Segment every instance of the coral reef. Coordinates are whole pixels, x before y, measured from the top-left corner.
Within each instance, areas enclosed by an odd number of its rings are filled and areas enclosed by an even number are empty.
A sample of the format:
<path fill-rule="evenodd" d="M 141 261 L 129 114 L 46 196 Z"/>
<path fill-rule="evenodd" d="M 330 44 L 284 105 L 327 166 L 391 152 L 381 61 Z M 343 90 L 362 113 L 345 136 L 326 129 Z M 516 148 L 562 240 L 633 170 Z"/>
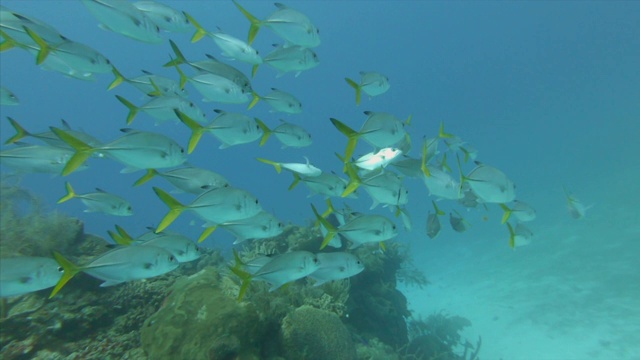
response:
<path fill-rule="evenodd" d="M 356 349 L 349 332 L 336 314 L 305 305 L 296 309 L 284 318 L 281 330 L 284 352 L 287 359 L 306 359 L 310 360 L 337 359 L 349 360 L 356 359 Z"/>

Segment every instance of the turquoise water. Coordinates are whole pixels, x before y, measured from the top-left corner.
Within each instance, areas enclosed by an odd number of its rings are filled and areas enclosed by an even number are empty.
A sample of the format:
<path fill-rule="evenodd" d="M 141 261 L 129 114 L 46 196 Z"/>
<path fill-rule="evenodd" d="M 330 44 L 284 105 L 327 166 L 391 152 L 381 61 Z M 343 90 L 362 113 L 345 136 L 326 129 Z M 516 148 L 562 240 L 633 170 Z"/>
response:
<path fill-rule="evenodd" d="M 341 165 L 333 153 L 343 153 L 347 139 L 334 128 L 328 118 L 335 117 L 357 129 L 365 119 L 364 110 L 389 112 L 402 119 L 414 115 L 407 129 L 413 140 L 412 156 L 418 157 L 422 136 L 436 136 L 440 124 L 478 149 L 478 160 L 502 169 L 517 185 L 517 197 L 537 209 L 537 219 L 529 226 L 535 234 L 531 245 L 510 250 L 507 230 L 500 222 L 502 212 L 495 204 L 469 212 L 460 210 L 473 226 L 462 235 L 451 230 L 444 217 L 442 233 L 434 240 L 426 238 L 425 223 L 431 199 L 421 180 L 405 179 L 411 195 L 407 208 L 413 220 L 413 231 L 401 231 L 396 241 L 410 244 L 415 264 L 432 282 L 426 289 L 405 288 L 411 309 L 418 315 L 443 310 L 471 319 L 470 338 L 483 335 L 482 359 L 631 359 L 640 357 L 634 336 L 640 329 L 640 283 L 637 257 L 640 252 L 640 189 L 637 185 L 640 126 L 640 6 L 633 2 L 341 2 L 300 2 L 289 4 L 308 15 L 320 30 L 322 44 L 316 49 L 321 65 L 295 77 L 292 73 L 277 78 L 275 70 L 263 64 L 251 84 L 259 94 L 273 87 L 291 92 L 301 100 L 305 109 L 301 115 L 272 114 L 263 102 L 246 113 L 276 127 L 279 118 L 301 125 L 314 136 L 311 148 L 282 149 L 274 138 L 261 147 L 254 143 L 219 150 L 217 140 L 205 136 L 187 162 L 221 173 L 235 186 L 253 193 L 267 211 L 288 222 L 305 226 L 313 217 L 309 204 L 325 208 L 321 196 L 309 197 L 304 185 L 287 191 L 291 177 L 255 160 L 256 156 L 283 162 L 303 162 L 304 155 L 323 170 L 341 172 Z M 128 111 L 114 98 L 116 94 L 141 104 L 143 97 L 126 83 L 108 92 L 111 74 L 98 75 L 95 82 L 84 82 L 39 69 L 30 53 L 16 49 L 1 54 L 0 81 L 20 98 L 20 106 L 0 108 L 2 141 L 14 134 L 5 117 L 16 118 L 28 131 L 39 132 L 58 125 L 60 118 L 104 141 L 118 137 Z M 142 173 L 120 174 L 121 164 L 90 158 L 89 169 L 66 177 L 37 174 L 24 174 L 20 183 L 42 197 L 49 206 L 82 219 L 87 232 L 103 236 L 117 224 L 136 233 L 159 223 L 167 210 L 148 185 L 130 186 Z M 176 71 L 162 67 L 172 53 L 167 40 L 159 45 L 141 43 L 101 29 L 79 1 L 2 1 L 4 7 L 47 22 L 65 36 L 99 50 L 127 77 L 143 69 L 177 79 Z M 190 13 L 208 29 L 217 27 L 244 40 L 249 23 L 231 2 L 186 2 L 166 2 Z M 67 180 L 82 194 L 98 187 L 130 199 L 136 215 L 120 218 L 85 212 L 79 200 L 57 205 Z M 392 89 L 355 107 L 353 91 L 342 78 L 358 78 L 358 71 L 378 71 L 389 76 Z M 189 59 L 200 60 L 208 53 L 223 59 L 210 38 L 191 45 L 190 34 L 166 34 L 162 37 L 175 41 Z M 190 131 L 181 124 L 158 124 L 145 114 L 139 114 L 132 128 L 165 133 L 186 147 Z M 593 205 L 584 219 L 572 220 L 567 211 L 563 185 L 586 205 Z M 212 118 L 212 109 L 245 112 L 246 106 L 202 102 L 196 90 L 187 85 L 191 98 Z M 200 233 L 199 224 L 190 224 L 195 218 L 185 214 L 170 227 L 194 238 Z M 263 28 L 253 44 L 263 55 L 271 51 L 271 45 L 282 40 Z M 204 245 L 229 250 L 232 237 L 218 231 Z M 261 18 L 274 10 L 270 2 L 247 2 L 244 6 Z M 346 202 L 360 212 L 369 212 L 370 200 L 363 192 L 358 199 Z M 446 211 L 463 208 L 444 199 L 438 205 Z M 366 143 L 358 144 L 356 156 L 372 150 Z M 155 178 L 150 185 L 169 188 L 165 181 Z M 228 62 L 249 74 L 250 65 Z M 379 207 L 370 212 L 391 216 L 386 209 Z"/>

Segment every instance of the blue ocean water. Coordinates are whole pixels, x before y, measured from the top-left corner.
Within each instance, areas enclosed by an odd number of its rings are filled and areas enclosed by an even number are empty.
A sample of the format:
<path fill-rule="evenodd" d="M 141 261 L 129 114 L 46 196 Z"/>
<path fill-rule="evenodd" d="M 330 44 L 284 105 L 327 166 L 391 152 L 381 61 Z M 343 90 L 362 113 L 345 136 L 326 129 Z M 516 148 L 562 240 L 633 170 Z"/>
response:
<path fill-rule="evenodd" d="M 634 2 L 453 2 L 381 1 L 317 2 L 298 1 L 288 4 L 308 15 L 320 29 L 322 44 L 316 49 L 321 65 L 296 77 L 291 73 L 278 78 L 276 71 L 263 64 L 251 84 L 259 94 L 275 87 L 295 94 L 304 104 L 302 115 L 273 114 L 263 102 L 247 112 L 275 127 L 281 118 L 305 127 L 314 137 L 311 148 L 282 149 L 274 138 L 261 147 L 254 143 L 219 150 L 217 140 L 206 136 L 188 159 L 189 163 L 216 171 L 257 197 L 265 210 L 288 222 L 303 225 L 312 221 L 311 203 L 324 208 L 321 196 L 309 197 L 304 185 L 287 191 L 291 177 L 255 160 L 259 157 L 285 162 L 303 162 L 304 155 L 323 170 L 341 172 L 342 165 L 334 153 L 343 153 L 347 140 L 328 120 L 335 117 L 357 129 L 365 119 L 364 110 L 389 112 L 402 119 L 414 116 L 408 130 L 415 144 L 410 155 L 418 156 L 422 136 L 436 136 L 440 124 L 478 149 L 478 159 L 504 171 L 517 184 L 517 197 L 536 207 L 538 217 L 530 226 L 535 234 L 531 245 L 513 250 L 508 247 L 508 232 L 500 222 L 502 211 L 496 206 L 464 213 L 473 226 L 463 234 L 452 231 L 445 220 L 443 231 L 436 240 L 427 239 L 424 222 L 432 200 L 422 181 L 406 179 L 411 196 L 407 207 L 413 221 L 413 231 L 402 231 L 397 240 L 411 245 L 414 262 L 432 282 L 426 290 L 406 289 L 412 310 L 426 314 L 443 309 L 466 316 L 474 323 L 474 331 L 484 336 L 485 358 L 528 359 L 634 358 L 640 356 L 640 350 L 633 340 L 640 322 L 640 270 L 637 259 L 640 252 L 640 197 L 638 155 L 640 151 L 640 6 Z M 99 75 L 95 82 L 84 82 L 38 68 L 31 54 L 15 48 L 0 55 L 0 82 L 20 98 L 20 106 L 0 108 L 2 141 L 14 134 L 6 116 L 17 119 L 28 131 L 38 132 L 59 125 L 60 118 L 104 141 L 120 136 L 128 110 L 114 98 L 116 94 L 141 104 L 141 94 L 126 84 L 108 92 L 111 74 Z M 87 232 L 103 236 L 117 224 L 137 234 L 160 222 L 167 209 L 151 190 L 151 186 L 170 187 L 162 178 L 137 188 L 131 185 L 142 173 L 120 174 L 121 165 L 109 160 L 89 159 L 89 169 L 66 177 L 27 173 L 20 181 L 53 208 L 81 218 Z M 14 1 L 4 0 L 1 5 L 49 23 L 66 36 L 101 51 L 125 76 L 137 75 L 142 69 L 177 79 L 175 70 L 162 67 L 172 53 L 167 41 L 160 45 L 143 44 L 102 29 L 79 1 Z M 231 2 L 167 1 L 168 5 L 190 12 L 208 29 L 217 27 L 244 40 L 250 24 Z M 57 205 L 67 180 L 82 194 L 98 187 L 131 200 L 136 215 L 122 219 L 84 211 L 79 200 Z M 359 71 L 378 71 L 390 77 L 390 92 L 355 106 L 353 90 L 344 82 L 344 77 L 358 78 Z M 177 43 L 188 59 L 202 59 L 206 53 L 222 58 L 216 45 L 208 38 L 192 45 L 189 34 L 164 34 Z M 186 146 L 190 133 L 182 124 L 158 124 L 145 114 L 139 114 L 132 128 L 164 133 Z M 567 214 L 563 185 L 591 208 L 584 219 L 574 220 Z M 204 103 L 194 88 L 188 88 L 191 96 L 212 119 L 214 109 L 244 112 L 247 105 Z M 195 238 L 202 231 L 194 216 L 182 215 L 170 228 Z M 264 28 L 253 45 L 264 55 L 281 39 Z M 242 2 L 253 13 L 264 17 L 274 10 L 272 2 Z M 217 231 L 204 245 L 231 249 L 231 236 Z M 359 211 L 368 212 L 371 201 L 365 193 L 347 203 Z M 370 146 L 359 143 L 356 154 L 370 152 Z M 440 201 L 443 210 L 458 208 L 453 202 Z M 389 210 L 379 207 L 370 212 L 392 216 Z M 249 65 L 229 62 L 249 74 Z"/>

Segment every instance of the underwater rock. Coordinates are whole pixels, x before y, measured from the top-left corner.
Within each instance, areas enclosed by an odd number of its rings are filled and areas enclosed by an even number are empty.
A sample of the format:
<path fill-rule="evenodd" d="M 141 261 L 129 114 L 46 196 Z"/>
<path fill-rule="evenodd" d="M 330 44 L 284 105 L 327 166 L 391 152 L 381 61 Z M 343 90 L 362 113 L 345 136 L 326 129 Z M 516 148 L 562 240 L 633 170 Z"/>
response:
<path fill-rule="evenodd" d="M 180 278 L 170 289 L 170 293 L 159 310 L 146 320 L 141 332 L 142 347 L 150 358 L 155 360 L 172 359 L 188 359 L 192 360 L 205 359 L 259 359 L 261 346 L 265 336 L 264 326 L 256 309 L 249 303 L 238 303 L 225 288 L 226 283 L 216 268 L 208 267 L 193 275 Z"/>
<path fill-rule="evenodd" d="M 281 330 L 283 346 L 287 359 L 305 359 L 309 360 L 338 359 L 345 360 L 356 359 L 356 349 L 349 332 L 336 314 L 305 305 L 298 308 L 286 316 L 283 322 Z"/>

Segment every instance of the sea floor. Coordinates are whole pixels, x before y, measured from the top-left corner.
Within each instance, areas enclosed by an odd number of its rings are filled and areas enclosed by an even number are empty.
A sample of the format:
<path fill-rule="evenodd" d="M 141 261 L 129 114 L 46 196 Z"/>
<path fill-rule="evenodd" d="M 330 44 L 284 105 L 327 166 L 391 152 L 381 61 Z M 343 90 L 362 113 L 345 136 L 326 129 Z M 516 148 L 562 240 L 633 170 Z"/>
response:
<path fill-rule="evenodd" d="M 611 208 L 579 221 L 564 221 L 560 224 L 544 228 L 537 233 L 532 244 L 512 251 L 476 251 L 454 251 L 455 256 L 448 257 L 437 251 L 424 251 L 428 254 L 420 263 L 431 283 L 423 289 L 409 287 L 401 290 L 406 294 L 415 315 L 425 317 L 432 313 L 443 310 L 450 314 L 468 318 L 473 324 L 462 334 L 474 345 L 479 335 L 483 338 L 480 358 L 484 360 L 553 359 L 572 360 L 593 359 L 597 360 L 640 359 L 640 273 L 638 257 L 640 253 L 640 227 L 637 214 L 622 211 Z M 611 223 L 611 219 L 617 219 L 628 226 L 621 227 Z M 469 248 L 477 248 L 481 244 L 469 244 Z"/>

